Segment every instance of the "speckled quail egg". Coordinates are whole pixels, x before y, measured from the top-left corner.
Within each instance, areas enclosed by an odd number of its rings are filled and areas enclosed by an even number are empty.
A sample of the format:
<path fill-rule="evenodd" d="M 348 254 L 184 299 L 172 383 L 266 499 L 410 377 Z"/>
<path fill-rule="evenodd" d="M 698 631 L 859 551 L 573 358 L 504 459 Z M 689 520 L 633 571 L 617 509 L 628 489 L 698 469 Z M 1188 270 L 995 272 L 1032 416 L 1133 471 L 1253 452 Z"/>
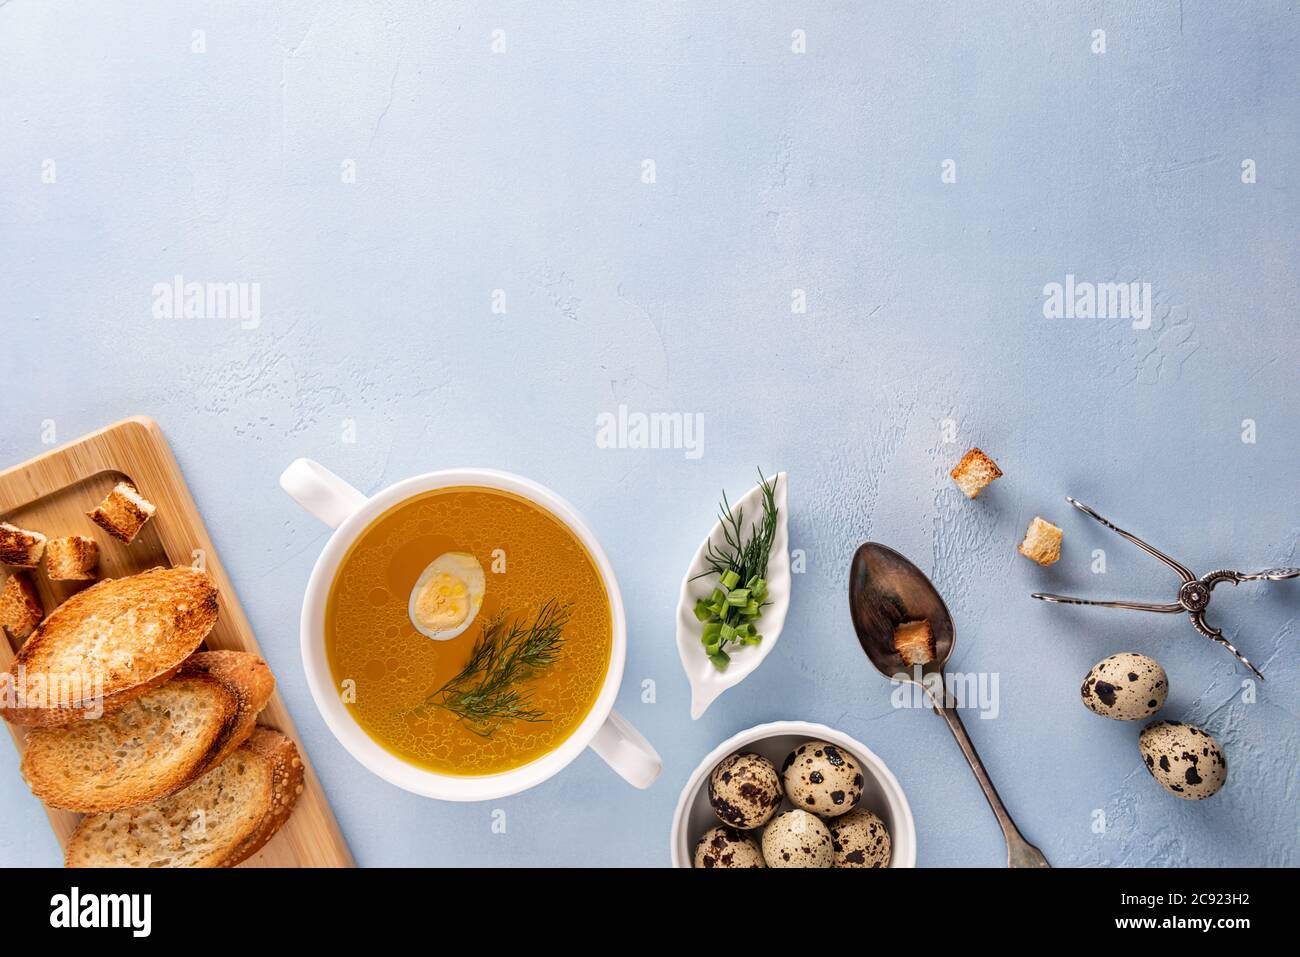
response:
<path fill-rule="evenodd" d="M 1118 720 L 1138 720 L 1155 714 L 1164 705 L 1168 691 L 1167 675 L 1161 666 L 1151 658 L 1137 653 L 1126 652 L 1110 656 L 1095 665 L 1083 681 L 1080 692 L 1084 705 L 1096 714 Z"/>
<path fill-rule="evenodd" d="M 826 825 L 814 815 L 802 810 L 796 809 L 779 813 L 766 828 L 762 838 L 762 854 L 769 868 L 824 868 L 832 866 L 834 857 L 831 835 Z"/>
<path fill-rule="evenodd" d="M 884 822 L 874 813 L 863 807 L 857 807 L 851 811 L 828 821 L 827 825 L 831 834 L 834 857 L 833 866 L 839 868 L 879 868 L 888 867 L 891 853 L 891 839 Z"/>
<path fill-rule="evenodd" d="M 764 868 L 765 864 L 758 842 L 748 834 L 726 826 L 716 826 L 705 833 L 696 845 L 693 865 L 697 868 Z"/>
<path fill-rule="evenodd" d="M 1225 758 L 1215 739 L 1201 728 L 1179 722 L 1162 720 L 1151 723 L 1144 728 L 1139 739 L 1139 751 L 1150 774 L 1168 791 L 1186 800 L 1200 800 L 1216 794 L 1226 780 L 1227 770 Z"/>
<path fill-rule="evenodd" d="M 759 827 L 772 818 L 783 799 L 780 778 L 773 763 L 761 755 L 746 752 L 731 755 L 715 767 L 709 778 L 708 793 L 710 803 L 715 813 L 721 821 L 739 829 L 748 830 Z"/>
<path fill-rule="evenodd" d="M 840 747 L 823 741 L 814 740 L 801 744 L 787 756 L 782 766 L 783 781 L 787 796 L 795 807 L 812 812 L 823 817 L 834 817 L 850 811 L 860 801 L 863 782 L 863 775 L 855 760 Z"/>

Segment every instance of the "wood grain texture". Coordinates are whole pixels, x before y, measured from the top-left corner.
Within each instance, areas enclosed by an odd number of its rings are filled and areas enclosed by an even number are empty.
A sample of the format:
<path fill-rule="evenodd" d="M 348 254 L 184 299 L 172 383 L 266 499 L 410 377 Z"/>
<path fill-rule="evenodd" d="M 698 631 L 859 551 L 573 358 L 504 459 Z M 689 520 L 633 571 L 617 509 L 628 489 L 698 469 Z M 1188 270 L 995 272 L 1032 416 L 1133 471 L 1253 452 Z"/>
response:
<path fill-rule="evenodd" d="M 121 578 L 158 565 L 192 564 L 201 561 L 218 588 L 220 608 L 217 624 L 205 643 L 205 648 L 261 652 L 159 425 L 147 417 L 134 417 L 115 424 L 0 473 L 0 519 L 53 537 L 75 534 L 94 537 L 100 548 L 99 577 Z M 284 867 L 354 866 L 351 855 L 281 698 L 277 692 L 261 715 L 258 723 L 278 730 L 295 740 L 306 767 L 306 786 L 288 822 L 265 848 L 241 866 Z M 113 539 L 85 515 L 124 477 L 134 483 L 145 498 L 157 505 L 157 512 L 130 546 Z M 30 570 L 47 614 L 62 601 L 93 582 L 50 582 L 42 569 Z M 45 808 L 61 845 L 66 843 L 81 816 L 49 807 Z M 0 641 L 0 669 L 7 668 L 21 642 Z M 9 725 L 20 752 L 24 746 L 24 729 Z"/>

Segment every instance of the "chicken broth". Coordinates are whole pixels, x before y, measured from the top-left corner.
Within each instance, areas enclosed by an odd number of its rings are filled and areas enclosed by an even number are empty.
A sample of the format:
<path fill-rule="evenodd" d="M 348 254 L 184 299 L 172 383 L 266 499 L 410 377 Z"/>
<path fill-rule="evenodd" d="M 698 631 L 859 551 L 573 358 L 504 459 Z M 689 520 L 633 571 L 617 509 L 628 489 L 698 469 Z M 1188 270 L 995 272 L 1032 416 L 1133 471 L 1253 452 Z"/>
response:
<path fill-rule="evenodd" d="M 475 486 L 434 490 L 408 499 L 377 518 L 354 542 L 340 564 L 329 593 L 325 617 L 325 643 L 332 676 L 353 717 L 372 739 L 407 762 L 441 773 L 479 776 L 517 768 L 555 749 L 583 722 L 601 689 L 611 654 L 612 626 L 608 594 L 591 555 L 568 527 L 536 504 L 507 492 Z M 522 707 L 534 720 L 513 717 L 477 725 L 449 707 L 440 691 L 465 668 L 488 626 L 504 614 L 507 631 L 516 622 L 528 628 L 549 600 L 568 608 L 560 645 L 554 648 L 553 660 L 510 684 L 525 696 Z M 468 574 L 462 569 L 476 564 L 487 574 Z M 455 636 L 437 641 L 428 634 Z"/>

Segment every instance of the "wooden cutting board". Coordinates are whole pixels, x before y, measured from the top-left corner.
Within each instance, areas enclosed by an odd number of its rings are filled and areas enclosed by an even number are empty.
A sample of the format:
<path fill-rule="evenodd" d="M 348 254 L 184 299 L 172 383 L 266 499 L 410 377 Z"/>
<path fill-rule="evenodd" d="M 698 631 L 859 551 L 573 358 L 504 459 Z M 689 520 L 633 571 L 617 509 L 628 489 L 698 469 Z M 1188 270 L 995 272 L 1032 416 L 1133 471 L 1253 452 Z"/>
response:
<path fill-rule="evenodd" d="M 170 449 L 156 422 L 144 416 L 122 421 L 0 473 L 0 520 L 56 537 L 75 534 L 92 537 L 100 544 L 99 577 L 120 578 L 157 566 L 188 565 L 205 568 L 219 590 L 219 617 L 205 647 L 261 653 Z M 264 849 L 241 865 L 248 867 L 308 867 L 353 866 L 353 860 L 278 691 L 258 719 L 260 724 L 279 730 L 295 740 L 306 767 L 306 785 L 288 822 Z M 120 480 L 129 479 L 158 510 L 130 546 L 109 536 L 85 516 Z M 93 583 L 51 582 L 41 568 L 30 573 L 47 613 L 72 594 Z M 60 843 L 65 845 L 81 815 L 47 807 L 46 811 Z M 7 669 L 20 643 L 5 636 L 0 642 L 0 669 Z M 20 751 L 24 748 L 25 729 L 8 724 Z"/>

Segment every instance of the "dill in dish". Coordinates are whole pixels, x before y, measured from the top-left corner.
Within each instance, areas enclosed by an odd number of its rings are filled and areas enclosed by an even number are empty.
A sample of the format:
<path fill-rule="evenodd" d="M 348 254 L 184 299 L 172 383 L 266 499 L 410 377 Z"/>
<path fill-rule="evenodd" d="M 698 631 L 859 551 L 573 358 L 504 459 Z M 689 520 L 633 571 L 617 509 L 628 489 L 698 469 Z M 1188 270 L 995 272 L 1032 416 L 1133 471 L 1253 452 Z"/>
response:
<path fill-rule="evenodd" d="M 708 597 L 697 600 L 693 613 L 703 626 L 701 641 L 705 653 L 718 671 L 725 671 L 730 661 L 729 649 L 760 644 L 763 637 L 757 628 L 768 595 L 767 567 L 778 524 L 778 509 L 775 499 L 778 477 L 768 480 L 759 471 L 763 514 L 747 533 L 743 509 L 736 509 L 734 516 L 724 491 L 719 511 L 719 521 L 723 537 L 722 543 L 708 545 L 704 558 L 707 570 L 697 577 L 717 575 L 717 583 Z"/>

